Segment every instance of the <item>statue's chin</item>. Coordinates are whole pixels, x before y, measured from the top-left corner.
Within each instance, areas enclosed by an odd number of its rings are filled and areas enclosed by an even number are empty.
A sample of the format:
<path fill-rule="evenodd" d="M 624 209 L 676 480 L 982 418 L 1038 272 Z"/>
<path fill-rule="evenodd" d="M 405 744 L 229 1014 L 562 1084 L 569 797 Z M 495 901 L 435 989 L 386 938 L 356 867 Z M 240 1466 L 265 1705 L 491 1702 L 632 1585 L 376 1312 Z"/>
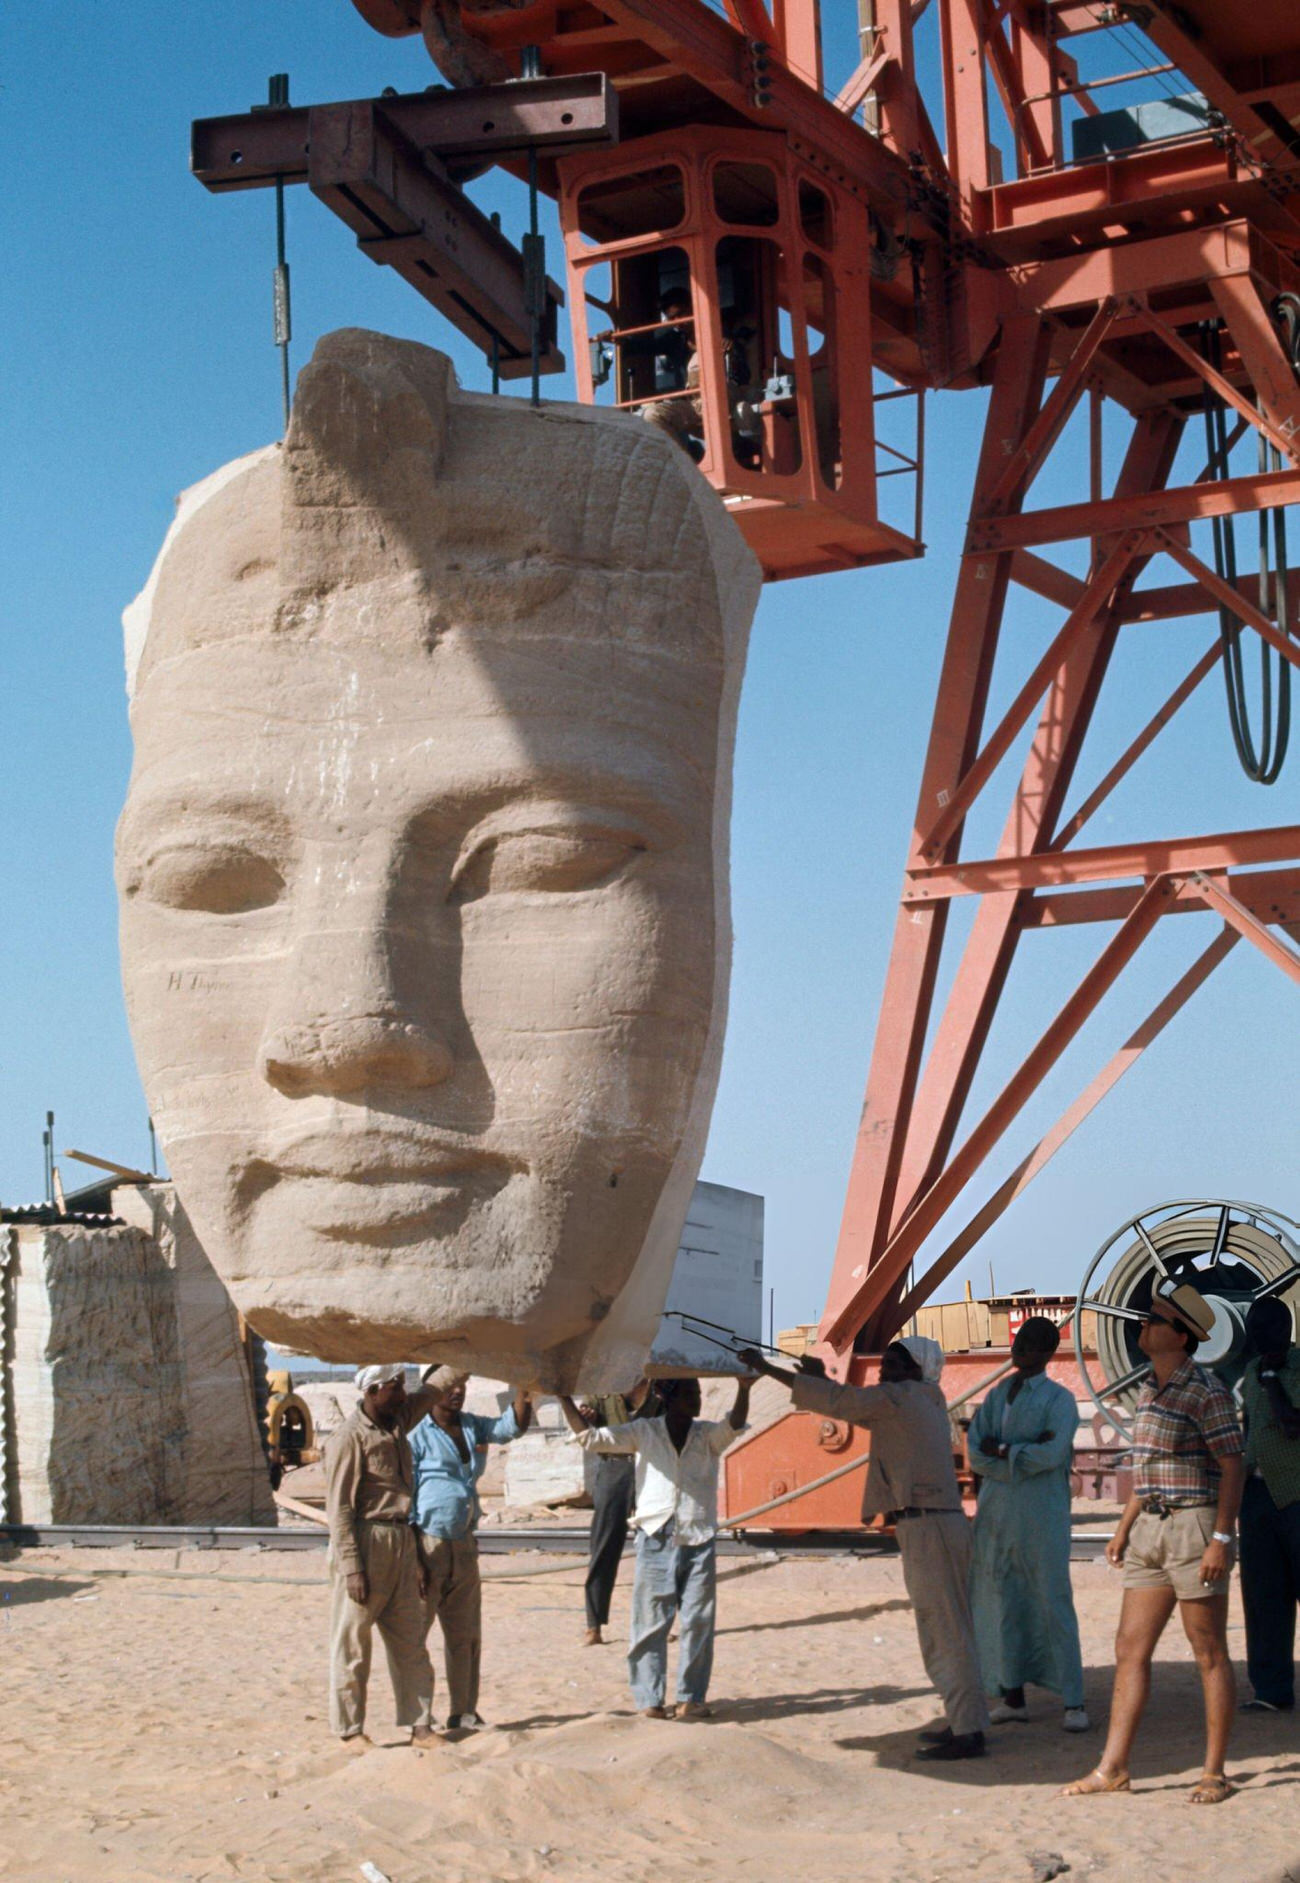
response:
<path fill-rule="evenodd" d="M 405 1320 L 383 1322 L 361 1308 L 305 1312 L 248 1300 L 239 1304 L 248 1324 L 272 1346 L 287 1353 L 307 1355 L 332 1364 L 359 1365 L 390 1360 L 422 1365 L 449 1364 L 460 1370 L 546 1392 L 572 1392 L 582 1388 L 615 1390 L 636 1380 L 644 1362 L 644 1351 L 629 1349 L 618 1380 L 608 1380 L 609 1366 L 602 1367 L 602 1379 L 589 1382 L 584 1376 L 583 1361 L 597 1325 L 554 1324 L 555 1341 L 540 1339 L 537 1318 L 530 1316 L 525 1326 L 490 1317 L 434 1332 Z"/>

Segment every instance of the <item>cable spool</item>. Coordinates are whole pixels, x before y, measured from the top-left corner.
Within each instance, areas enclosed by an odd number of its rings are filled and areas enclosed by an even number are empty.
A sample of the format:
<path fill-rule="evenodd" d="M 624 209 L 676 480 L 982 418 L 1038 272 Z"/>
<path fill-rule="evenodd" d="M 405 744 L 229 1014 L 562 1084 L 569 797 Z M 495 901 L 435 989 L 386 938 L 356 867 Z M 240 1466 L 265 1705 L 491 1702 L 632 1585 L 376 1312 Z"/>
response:
<path fill-rule="evenodd" d="M 1216 1325 L 1195 1356 L 1198 1364 L 1212 1367 L 1228 1385 L 1235 1386 L 1244 1368 L 1244 1321 L 1253 1301 L 1269 1296 L 1281 1298 L 1291 1311 L 1293 1328 L 1300 1327 L 1300 1226 L 1277 1211 L 1238 1201 L 1199 1199 L 1160 1204 L 1127 1221 L 1104 1242 L 1089 1265 L 1078 1293 L 1074 1315 L 1075 1352 L 1081 1375 L 1102 1417 L 1127 1440 L 1131 1435 L 1127 1421 L 1148 1368 L 1137 1339 L 1156 1286 L 1191 1282 L 1215 1310 Z M 1085 1319 L 1089 1315 L 1096 1317 L 1096 1365 L 1103 1379 L 1094 1380 L 1084 1348 Z M 1097 1287 L 1094 1279 L 1105 1270 L 1105 1280 Z"/>

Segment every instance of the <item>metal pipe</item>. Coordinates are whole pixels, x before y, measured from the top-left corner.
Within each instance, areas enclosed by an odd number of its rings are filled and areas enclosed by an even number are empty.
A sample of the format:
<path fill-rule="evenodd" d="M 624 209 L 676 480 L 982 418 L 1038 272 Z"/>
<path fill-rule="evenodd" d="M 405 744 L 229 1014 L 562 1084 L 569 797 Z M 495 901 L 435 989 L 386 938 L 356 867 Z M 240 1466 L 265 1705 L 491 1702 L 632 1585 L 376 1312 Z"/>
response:
<path fill-rule="evenodd" d="M 1179 70 L 1176 66 L 1170 63 L 1103 77 L 1071 85 L 1059 86 L 1052 91 L 1028 96 L 1018 102 L 1017 113 L 1032 103 L 1049 101 L 1056 97 L 1087 94 L 1094 90 Z"/>

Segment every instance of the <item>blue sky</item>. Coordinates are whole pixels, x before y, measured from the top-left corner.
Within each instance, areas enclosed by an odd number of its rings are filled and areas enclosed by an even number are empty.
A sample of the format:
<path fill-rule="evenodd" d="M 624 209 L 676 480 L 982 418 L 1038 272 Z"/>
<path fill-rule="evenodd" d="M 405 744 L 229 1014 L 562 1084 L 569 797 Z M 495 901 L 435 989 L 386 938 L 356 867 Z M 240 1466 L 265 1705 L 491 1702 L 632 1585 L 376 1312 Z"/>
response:
<path fill-rule="evenodd" d="M 341 0 L 224 0 L 217 6 L 39 7 L 19 2 L 3 25 L 3 162 L 10 181 L 7 291 L 1 309 L 8 421 L 0 520 L 5 586 L 4 971 L 0 1011 L 0 1198 L 20 1202 L 40 1195 L 43 1112 L 57 1112 L 56 1141 L 129 1163 L 147 1160 L 146 1112 L 126 1031 L 118 973 L 110 845 L 129 765 L 118 616 L 145 578 L 180 488 L 280 431 L 278 368 L 271 341 L 272 201 L 260 192 L 213 199 L 187 175 L 188 120 L 260 102 L 269 73 L 288 70 L 295 102 L 416 89 L 435 77 L 418 42 L 384 42 Z M 978 442 L 982 393 L 931 398 L 925 560 L 772 588 L 759 607 L 742 710 L 734 821 L 735 970 L 727 1056 L 703 1175 L 766 1195 L 768 1264 L 779 1324 L 818 1317 L 829 1274 Z M 991 1261 L 999 1286 L 1071 1287 L 1095 1247 L 1126 1214 L 1171 1196 L 1227 1193 L 1296 1213 L 1296 990 L 1244 944 L 987 1240 L 966 1271 L 982 1293 Z M 1089 843 L 1295 821 L 1300 754 L 1270 792 L 1248 785 L 1235 770 L 1220 683 L 1214 676 L 1090 828 Z M 349 233 L 303 191 L 288 200 L 297 366 L 319 334 L 341 325 L 368 325 L 446 347 L 470 386 L 486 387 L 485 365 L 395 278 L 359 257 Z M 945 1229 L 959 1226 L 1215 932 L 1210 916 L 1168 922 L 1012 1131 Z M 1127 629 L 1079 778 L 1086 790 L 1211 640 L 1207 619 Z M 1102 945 L 1107 931 L 1083 927 L 1026 938 L 971 1107 L 976 1117 Z M 995 692 L 995 712 L 1060 623 L 1049 603 L 1014 595 Z M 1083 496 L 1084 461 L 1071 433 L 1037 501 Z M 1003 777 L 969 828 L 967 854 L 988 854 L 996 844 L 1010 782 Z M 526 207 L 516 186 L 488 176 L 474 192 L 517 236 Z M 839 48 L 850 0 L 827 0 Z"/>

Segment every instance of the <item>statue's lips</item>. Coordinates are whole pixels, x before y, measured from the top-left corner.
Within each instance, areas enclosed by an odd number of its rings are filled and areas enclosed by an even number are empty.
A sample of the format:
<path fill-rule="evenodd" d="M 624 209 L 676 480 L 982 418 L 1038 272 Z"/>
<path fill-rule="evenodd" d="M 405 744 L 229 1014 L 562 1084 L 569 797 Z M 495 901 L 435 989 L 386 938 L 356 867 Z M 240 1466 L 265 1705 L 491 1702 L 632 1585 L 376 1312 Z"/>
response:
<path fill-rule="evenodd" d="M 310 1229 L 323 1236 L 378 1243 L 398 1242 L 437 1232 L 473 1204 L 491 1199 L 522 1166 L 517 1161 L 479 1147 L 408 1138 L 393 1140 L 377 1134 L 339 1133 L 299 1140 L 275 1157 L 275 1189 L 281 1192 Z"/>

